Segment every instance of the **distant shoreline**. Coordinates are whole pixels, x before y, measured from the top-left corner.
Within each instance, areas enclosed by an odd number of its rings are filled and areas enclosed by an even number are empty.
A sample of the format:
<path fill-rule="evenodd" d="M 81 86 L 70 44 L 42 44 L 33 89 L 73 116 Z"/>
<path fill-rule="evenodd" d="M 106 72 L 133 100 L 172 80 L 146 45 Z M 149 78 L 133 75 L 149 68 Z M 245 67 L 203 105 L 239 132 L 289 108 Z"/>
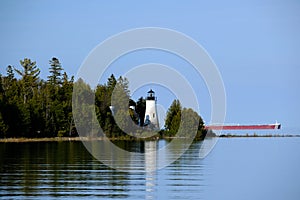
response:
<path fill-rule="evenodd" d="M 0 143 L 4 143 L 13 142 L 17 143 L 26 142 L 48 142 L 71 141 L 81 141 L 85 140 L 85 138 L 77 137 L 51 137 L 47 138 L 2 138 L 0 139 Z"/>
<path fill-rule="evenodd" d="M 2 138 L 0 139 L 0 143 L 15 143 L 34 142 L 54 142 L 73 141 L 92 141 L 97 140 L 101 141 L 106 139 L 102 137 L 91 138 L 89 137 L 50 137 L 48 138 Z M 235 135 L 227 134 L 225 135 L 221 135 L 217 137 L 222 138 L 268 138 L 289 137 L 300 137 L 300 135 L 294 135 L 288 134 L 290 135 L 254 135 L 256 134 L 248 135 Z M 150 138 L 152 139 L 144 138 L 140 138 L 135 140 L 145 141 L 148 140 L 169 139 L 173 139 L 177 137 L 166 137 L 164 138 Z M 136 139 L 124 138 L 110 138 L 108 139 L 112 141 L 121 140 L 127 141 L 125 140 L 132 141 L 136 141 L 134 140 Z"/>
<path fill-rule="evenodd" d="M 0 143 L 14 143 L 33 142 L 55 142 L 74 141 L 103 141 L 107 139 L 108 138 L 100 137 L 58 137 L 40 138 L 27 138 L 21 137 L 23 138 L 0 138 Z M 135 140 L 127 137 L 121 137 L 119 138 L 109 138 L 110 141 L 115 141 L 119 140 L 128 141 L 135 141 Z M 142 140 L 144 141 L 149 140 L 153 140 L 153 138 L 141 138 L 136 140 Z"/>

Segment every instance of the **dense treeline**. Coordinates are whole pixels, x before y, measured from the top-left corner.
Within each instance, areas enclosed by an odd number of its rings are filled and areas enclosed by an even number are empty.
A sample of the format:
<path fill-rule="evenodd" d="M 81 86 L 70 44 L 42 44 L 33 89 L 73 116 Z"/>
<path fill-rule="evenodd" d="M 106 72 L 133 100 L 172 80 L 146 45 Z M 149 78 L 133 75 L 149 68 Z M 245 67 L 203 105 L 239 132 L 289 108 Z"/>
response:
<path fill-rule="evenodd" d="M 8 66 L 6 70 L 6 75 L 0 75 L 0 137 L 45 137 L 68 136 L 77 136 L 77 133 L 72 113 L 72 95 L 74 83 L 74 76 L 70 77 L 64 71 L 60 61 L 56 58 L 52 58 L 49 62 L 49 74 L 46 81 L 39 78 L 40 70 L 34 62 L 27 58 L 20 61 L 20 68 Z M 104 132 L 109 137 L 120 137 L 126 135 L 115 122 L 114 117 L 110 108 L 111 102 L 111 97 L 114 90 L 117 86 L 122 91 L 127 98 L 129 98 L 128 82 L 126 78 L 119 77 L 117 80 L 112 74 L 108 79 L 107 83 L 102 85 L 100 83 L 93 91 L 88 84 L 82 83 L 86 87 L 83 92 L 90 91 L 95 97 L 95 105 L 98 121 Z M 135 106 L 136 112 L 130 109 L 129 113 L 135 124 L 143 123 L 138 116 L 142 116 L 145 112 L 145 99 L 141 98 L 136 102 L 129 100 L 129 105 Z M 115 117 L 121 116 L 119 111 Z M 128 104 L 125 103 L 127 110 L 128 113 Z M 17 74 L 20 78 L 15 78 Z M 117 103 L 122 105 L 122 102 Z"/>
<path fill-rule="evenodd" d="M 93 89 L 81 79 L 80 79 L 74 83 L 73 98 L 73 114 L 76 116 L 74 120 L 76 124 L 76 127 L 80 133 L 80 136 L 101 137 L 104 132 L 104 134 L 110 138 L 117 138 L 119 139 L 130 138 L 138 133 L 141 134 L 143 130 L 147 130 L 140 126 L 141 123 L 140 118 L 145 111 L 145 101 L 142 97 L 136 102 L 131 99 L 130 98 L 128 87 L 128 80 L 120 76 L 117 80 L 112 74 L 106 84 L 98 84 L 97 87 Z M 97 119 L 94 119 L 92 113 L 95 111 Z M 102 133 L 100 129 L 102 129 Z"/>
<path fill-rule="evenodd" d="M 73 76 L 69 77 L 63 68 L 60 62 L 57 58 L 52 58 L 49 62 L 49 75 L 45 81 L 39 77 L 40 71 L 35 62 L 27 58 L 21 60 L 19 68 L 8 66 L 5 75 L 0 75 L 0 138 L 9 137 L 45 137 L 68 136 L 77 136 L 72 110 L 72 99 L 73 89 L 75 84 L 79 84 L 79 96 L 89 96 L 94 97 L 94 105 L 98 122 L 106 136 L 112 138 L 116 138 L 129 137 L 126 133 L 130 133 L 131 135 L 148 133 L 153 136 L 150 129 L 143 126 L 145 111 L 145 99 L 142 97 L 136 102 L 130 98 L 127 79 L 122 77 L 116 79 L 114 75 L 110 76 L 105 84 L 100 84 L 93 89 L 81 79 L 75 83 Z M 203 127 L 203 122 L 201 118 L 197 113 L 190 109 L 182 109 L 179 101 L 175 100 L 168 111 L 164 131 L 160 131 L 160 136 L 166 136 L 171 137 L 175 136 L 188 137 L 190 133 L 197 132 L 196 138 L 203 138 L 206 133 Z M 86 132 L 89 132 L 88 128 L 93 126 L 90 122 L 83 121 Z M 81 107 L 90 106 L 85 102 L 79 102 Z M 84 119 L 85 112 L 81 109 L 80 113 Z M 98 131 L 93 130 L 95 136 L 100 136 Z M 81 124 L 77 120 L 76 125 Z M 136 109 L 129 109 L 130 106 Z M 113 103 L 113 110 L 111 106 Z"/>
<path fill-rule="evenodd" d="M 46 137 L 61 136 L 73 133 L 72 122 L 71 102 L 73 86 L 73 77 L 68 77 L 67 73 L 63 71 L 61 64 L 57 58 L 52 58 L 49 62 L 49 75 L 46 81 L 39 78 L 40 71 L 35 62 L 27 58 L 20 61 L 20 69 L 10 66 L 7 67 L 7 74 L 4 76 L 0 75 L 0 137 Z M 17 74 L 20 78 L 16 79 Z"/>

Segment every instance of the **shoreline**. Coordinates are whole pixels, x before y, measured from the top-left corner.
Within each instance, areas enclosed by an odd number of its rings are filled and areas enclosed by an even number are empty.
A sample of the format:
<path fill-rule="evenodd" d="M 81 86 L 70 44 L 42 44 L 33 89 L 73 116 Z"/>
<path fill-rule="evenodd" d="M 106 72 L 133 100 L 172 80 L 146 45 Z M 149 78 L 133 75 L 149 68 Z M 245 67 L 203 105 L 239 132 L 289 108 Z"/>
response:
<path fill-rule="evenodd" d="M 0 139 L 0 143 L 12 143 L 35 142 L 52 142 L 69 141 L 79 141 L 86 140 L 85 138 L 79 137 L 58 137 L 40 138 L 26 138 L 22 137 L 20 138 L 2 138 Z"/>
<path fill-rule="evenodd" d="M 97 140 L 101 141 L 106 139 L 102 137 L 91 138 L 89 137 L 59 137 L 39 138 L 26 138 L 22 137 L 24 138 L 0 138 L 0 143 L 14 143 L 35 142 L 55 142 L 76 141 L 88 141 Z M 300 137 L 300 135 L 290 135 L 292 134 L 286 135 L 235 135 L 228 134 L 224 135 L 221 135 L 216 137 L 223 138 L 269 138 L 288 137 Z M 140 138 L 136 139 L 128 138 L 109 138 L 109 140 L 114 141 L 118 140 L 129 141 L 145 141 L 150 140 L 169 139 L 173 139 L 177 137 L 164 137 L 162 138 L 151 138 L 153 139 L 145 138 Z"/>

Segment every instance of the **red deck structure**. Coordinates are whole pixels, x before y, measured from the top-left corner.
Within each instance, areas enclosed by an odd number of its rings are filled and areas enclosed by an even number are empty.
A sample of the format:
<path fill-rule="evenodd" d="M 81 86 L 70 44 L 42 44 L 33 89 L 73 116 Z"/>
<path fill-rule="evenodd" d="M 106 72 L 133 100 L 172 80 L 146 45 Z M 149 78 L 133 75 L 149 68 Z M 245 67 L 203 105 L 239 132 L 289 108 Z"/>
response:
<path fill-rule="evenodd" d="M 279 129 L 281 128 L 281 124 L 279 123 L 274 123 L 276 124 L 271 124 L 253 125 L 209 125 L 205 126 L 205 129 L 210 130 L 250 130 L 267 129 Z"/>

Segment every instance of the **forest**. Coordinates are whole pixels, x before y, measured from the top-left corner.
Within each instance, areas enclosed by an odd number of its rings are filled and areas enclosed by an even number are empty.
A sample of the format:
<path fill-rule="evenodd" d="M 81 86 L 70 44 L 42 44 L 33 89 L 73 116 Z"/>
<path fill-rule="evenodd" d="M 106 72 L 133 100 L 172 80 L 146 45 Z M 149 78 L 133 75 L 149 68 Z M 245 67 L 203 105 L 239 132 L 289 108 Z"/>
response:
<path fill-rule="evenodd" d="M 141 134 L 152 131 L 144 127 L 145 104 L 146 100 L 141 96 L 137 101 L 130 99 L 130 92 L 128 88 L 129 83 L 127 79 L 122 77 L 117 78 L 112 74 L 104 84 L 99 84 L 93 89 L 81 79 L 74 82 L 74 76 L 70 76 L 65 72 L 58 58 L 53 57 L 49 62 L 49 74 L 46 81 L 40 78 L 40 70 L 35 62 L 27 58 L 20 60 L 20 67 L 7 66 L 5 75 L 0 74 L 0 138 L 14 138 L 23 137 L 30 138 L 53 137 L 74 137 L 78 136 L 74 121 L 72 110 L 72 99 L 73 89 L 75 84 L 81 84 L 80 88 L 85 88 L 82 92 L 90 92 L 94 98 L 94 104 L 98 122 L 106 136 L 110 138 L 121 138 L 128 137 L 127 133 L 131 131 Z M 164 129 L 160 130 L 157 136 L 162 137 L 174 137 L 175 135 L 181 137 L 189 137 L 192 132 L 196 132 L 196 138 L 204 138 L 206 134 L 202 119 L 193 109 L 183 108 L 178 100 L 174 100 L 172 104 L 168 110 Z M 120 94 L 126 97 L 128 101 L 115 100 L 111 98 L 113 93 L 119 90 Z M 110 106 L 114 102 L 116 107 L 120 106 L 119 112 L 113 114 Z M 134 106 L 135 110 L 129 109 L 130 106 Z M 124 115 L 130 116 L 130 120 L 125 120 L 128 119 Z M 132 127 L 140 127 L 137 129 L 132 129 Z"/>

